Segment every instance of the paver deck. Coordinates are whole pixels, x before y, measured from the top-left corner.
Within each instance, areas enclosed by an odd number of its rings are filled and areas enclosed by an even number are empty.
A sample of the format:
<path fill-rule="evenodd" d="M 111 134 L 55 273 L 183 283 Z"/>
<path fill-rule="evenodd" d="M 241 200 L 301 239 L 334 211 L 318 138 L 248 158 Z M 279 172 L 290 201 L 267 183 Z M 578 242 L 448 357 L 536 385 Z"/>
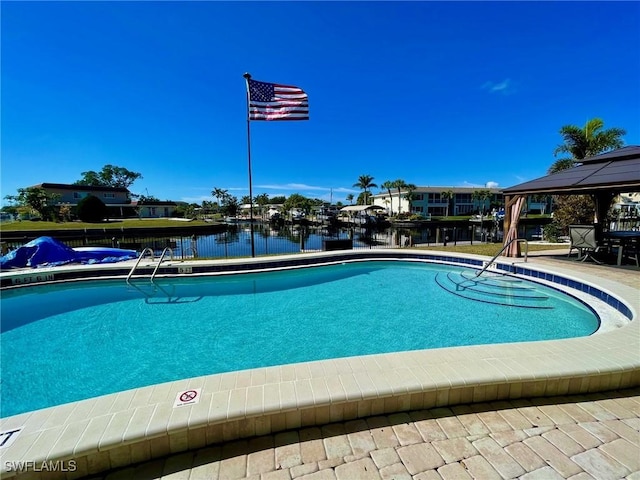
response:
<path fill-rule="evenodd" d="M 626 390 L 567 397 L 548 397 L 473 404 L 372 417 L 318 427 L 312 427 L 216 445 L 143 463 L 89 478 L 95 480 L 178 480 L 251 479 L 255 480 L 302 479 L 306 480 L 403 479 L 426 480 L 473 479 L 553 479 L 598 480 L 619 479 L 640 480 L 640 387 Z"/>

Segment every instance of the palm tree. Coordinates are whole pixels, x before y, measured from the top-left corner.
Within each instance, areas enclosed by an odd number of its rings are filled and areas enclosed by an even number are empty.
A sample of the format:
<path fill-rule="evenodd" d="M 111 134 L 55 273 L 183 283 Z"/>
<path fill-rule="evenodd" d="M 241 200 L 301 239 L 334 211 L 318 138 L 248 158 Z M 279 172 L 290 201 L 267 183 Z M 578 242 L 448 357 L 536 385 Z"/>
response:
<path fill-rule="evenodd" d="M 350 193 L 351 194 L 346 195 L 345 199 L 349 202 L 350 206 L 352 204 L 354 197 L 354 195 Z"/>
<path fill-rule="evenodd" d="M 259 206 L 260 212 L 263 218 L 264 218 L 266 212 L 264 207 L 269 203 L 269 199 L 268 194 L 264 193 L 262 193 L 254 197 L 254 202 Z"/>
<path fill-rule="evenodd" d="M 401 191 L 402 189 L 406 189 L 409 185 L 402 179 L 398 179 L 394 181 L 393 180 L 392 185 L 397 189 L 398 193 L 398 200 L 399 204 L 398 209 L 398 216 L 401 212 Z"/>
<path fill-rule="evenodd" d="M 213 196 L 218 200 L 218 204 L 222 204 L 223 198 L 225 198 L 228 193 L 228 190 L 223 189 L 215 187 L 212 191 L 211 194 Z"/>
<path fill-rule="evenodd" d="M 445 200 L 446 200 L 447 204 L 446 205 L 446 215 L 444 216 L 448 217 L 449 215 L 449 209 L 450 203 L 452 198 L 454 198 L 454 194 L 452 190 L 449 190 L 451 189 L 441 192 L 441 198 Z"/>
<path fill-rule="evenodd" d="M 595 118 L 586 122 L 583 128 L 573 125 L 566 125 L 562 127 L 559 132 L 563 136 L 564 143 L 558 146 L 554 151 L 554 156 L 561 154 L 571 154 L 570 158 L 563 158 L 559 159 L 549 168 L 548 173 L 552 174 L 573 167 L 578 161 L 588 157 L 600 154 L 613 149 L 620 148 L 625 144 L 621 137 L 626 134 L 625 130 L 618 128 L 614 128 L 603 130 L 604 124 L 600 118 Z"/>
<path fill-rule="evenodd" d="M 491 198 L 492 194 L 490 190 L 486 189 L 481 189 L 479 190 L 474 190 L 472 194 L 472 198 L 480 203 L 481 218 L 484 213 L 485 202 Z"/>
<path fill-rule="evenodd" d="M 377 184 L 373 183 L 374 177 L 367 175 L 362 175 L 358 177 L 358 182 L 352 186 L 362 189 L 364 193 L 365 204 L 368 204 L 369 196 L 368 191 L 372 188 L 377 188 Z"/>
<path fill-rule="evenodd" d="M 385 181 L 380 187 L 380 188 L 385 190 L 388 192 L 389 198 L 390 207 L 389 210 L 389 215 L 392 216 L 393 214 L 393 205 L 391 189 L 396 187 L 393 181 Z"/>
<path fill-rule="evenodd" d="M 539 194 L 533 194 L 529 196 L 528 196 L 527 200 L 541 205 L 540 213 L 544 215 L 545 213 L 546 205 L 548 197 L 547 195 Z"/>
<path fill-rule="evenodd" d="M 408 203 L 408 209 L 409 213 L 411 212 L 412 202 L 415 198 L 415 194 L 414 193 L 417 187 L 413 184 L 408 184 L 404 183 L 403 188 L 405 188 L 406 192 L 404 196 L 404 199 L 406 199 Z"/>

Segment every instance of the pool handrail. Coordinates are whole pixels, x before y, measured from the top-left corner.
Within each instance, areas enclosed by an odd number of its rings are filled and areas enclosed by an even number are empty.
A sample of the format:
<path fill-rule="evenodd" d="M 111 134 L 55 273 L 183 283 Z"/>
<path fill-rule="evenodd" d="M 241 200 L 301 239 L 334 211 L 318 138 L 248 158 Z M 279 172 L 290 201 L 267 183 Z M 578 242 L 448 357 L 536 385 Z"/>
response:
<path fill-rule="evenodd" d="M 507 242 L 497 254 L 484 266 L 480 272 L 475 275 L 478 277 L 487 270 L 506 249 L 514 242 L 525 242 L 524 262 L 527 263 L 528 249 L 528 240 L 521 238 L 515 238 Z"/>
<path fill-rule="evenodd" d="M 130 271 L 126 278 L 126 283 L 128 284 L 131 277 L 138 266 L 140 262 L 148 251 L 151 255 L 151 259 L 153 260 L 154 256 L 154 251 L 150 247 L 146 247 L 142 252 L 138 258 L 135 264 Z"/>
<path fill-rule="evenodd" d="M 157 265 L 152 273 L 150 280 L 153 283 L 154 278 L 168 250 L 170 253 L 170 259 L 173 260 L 174 258 L 173 254 L 173 250 L 169 247 L 166 247 L 163 251 L 160 257 Z"/>

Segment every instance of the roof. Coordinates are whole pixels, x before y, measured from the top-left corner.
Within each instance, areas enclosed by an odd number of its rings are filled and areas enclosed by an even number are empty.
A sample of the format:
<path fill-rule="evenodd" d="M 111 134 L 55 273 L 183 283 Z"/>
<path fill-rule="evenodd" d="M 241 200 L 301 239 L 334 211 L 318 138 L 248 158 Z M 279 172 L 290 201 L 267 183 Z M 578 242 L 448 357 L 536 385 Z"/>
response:
<path fill-rule="evenodd" d="M 48 183 L 43 183 L 33 186 L 48 189 L 70 190 L 77 191 L 97 191 L 122 192 L 129 193 L 128 189 L 124 187 L 93 186 L 83 185 L 70 184 Z"/>
<path fill-rule="evenodd" d="M 142 201 L 132 202 L 134 205 L 139 206 L 148 206 L 152 207 L 157 206 L 177 206 L 176 202 L 172 201 L 162 201 L 148 200 L 144 200 Z"/>
<path fill-rule="evenodd" d="M 459 194 L 468 193 L 472 194 L 476 191 L 481 190 L 488 190 L 493 194 L 502 194 L 502 188 L 482 187 L 464 187 L 442 186 L 419 186 L 412 190 L 415 194 L 426 193 L 435 193 L 439 194 L 446 191 L 451 191 L 455 194 Z M 379 193 L 371 196 L 373 197 L 387 197 L 388 193 L 385 189 Z M 392 195 L 397 195 L 397 189 L 391 189 Z M 401 189 L 401 193 L 406 193 L 407 189 Z"/>
<path fill-rule="evenodd" d="M 607 191 L 620 193 L 640 190 L 640 146 L 629 146 L 606 153 L 584 159 L 580 165 L 527 182 L 504 189 L 505 195 L 544 193 L 584 193 L 602 191 Z"/>
<path fill-rule="evenodd" d="M 340 209 L 340 211 L 345 212 L 362 212 L 368 210 L 384 210 L 384 208 L 380 206 L 376 205 L 355 205 L 353 206 L 347 206 Z"/>
<path fill-rule="evenodd" d="M 582 160 L 581 163 L 599 163 L 610 160 L 619 161 L 619 160 L 630 159 L 640 157 L 640 146 L 627 146 L 608 152 L 604 153 L 594 156 L 588 157 Z"/>

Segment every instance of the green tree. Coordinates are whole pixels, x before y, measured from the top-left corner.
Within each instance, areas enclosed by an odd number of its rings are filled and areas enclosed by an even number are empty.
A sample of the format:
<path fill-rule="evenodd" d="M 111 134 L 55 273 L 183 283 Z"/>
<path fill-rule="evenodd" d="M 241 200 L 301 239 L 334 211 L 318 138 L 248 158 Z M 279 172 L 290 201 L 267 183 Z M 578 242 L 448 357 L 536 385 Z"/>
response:
<path fill-rule="evenodd" d="M 99 198 L 92 195 L 89 195 L 79 201 L 77 205 L 77 215 L 83 222 L 96 223 L 102 222 L 107 216 L 107 207 Z"/>
<path fill-rule="evenodd" d="M 276 205 L 282 204 L 286 201 L 286 197 L 283 195 L 279 195 L 281 196 L 275 196 L 270 198 L 270 203 L 273 204 L 278 204 Z"/>
<path fill-rule="evenodd" d="M 160 200 L 156 197 L 152 195 L 147 195 L 149 196 L 143 195 L 139 195 L 138 198 L 138 203 L 148 203 L 159 202 Z"/>
<path fill-rule="evenodd" d="M 228 194 L 228 190 L 223 189 L 215 187 L 211 192 L 211 195 L 215 197 L 217 200 L 219 205 L 222 205 L 222 201 L 224 197 Z"/>
<path fill-rule="evenodd" d="M 309 199 L 298 193 L 294 193 L 287 198 L 283 204 L 283 209 L 288 212 L 294 208 L 298 208 L 302 209 L 305 213 L 309 213 L 313 204 L 313 201 Z"/>
<path fill-rule="evenodd" d="M 266 212 L 265 206 L 269 203 L 269 199 L 268 194 L 264 193 L 263 193 L 254 197 L 254 202 L 258 205 L 260 210 L 260 214 L 264 217 L 264 216 Z"/>
<path fill-rule="evenodd" d="M 351 194 L 346 195 L 345 200 L 349 202 L 350 205 L 352 205 L 354 199 L 354 195 L 350 193 Z"/>
<path fill-rule="evenodd" d="M 367 175 L 360 175 L 357 181 L 353 186 L 361 189 L 365 195 L 363 197 L 364 205 L 368 205 L 369 200 L 370 196 L 369 191 L 372 188 L 377 188 L 377 184 L 373 183 L 374 177 Z"/>
<path fill-rule="evenodd" d="M 407 200 L 408 204 L 408 213 L 410 213 L 412 209 L 412 203 L 416 198 L 415 191 L 417 187 L 413 184 L 407 184 L 403 182 L 404 183 L 403 187 L 406 191 L 404 195 L 404 199 Z"/>
<path fill-rule="evenodd" d="M 82 172 L 82 178 L 74 183 L 75 185 L 94 186 L 98 186 L 128 188 L 137 180 L 143 178 L 140 173 L 131 171 L 125 168 L 107 164 L 102 169 L 100 172 L 90 171 Z"/>
<path fill-rule="evenodd" d="M 72 208 L 71 204 L 65 203 L 67 204 L 64 204 L 60 205 L 58 213 L 60 218 L 63 222 L 67 222 L 71 220 L 71 216 Z"/>
<path fill-rule="evenodd" d="M 541 209 L 540 213 L 544 215 L 549 196 L 548 195 L 538 194 L 533 194 L 529 196 L 530 201 L 534 203 L 537 203 L 541 205 Z"/>
<path fill-rule="evenodd" d="M 15 203 L 20 207 L 25 207 L 36 213 L 43 219 L 48 219 L 52 217 L 54 208 L 53 205 L 60 200 L 61 196 L 57 194 L 48 193 L 44 188 L 37 187 L 18 188 L 18 194 L 14 196 L 9 195 L 4 197 L 8 201 Z"/>
<path fill-rule="evenodd" d="M 586 122 L 585 126 L 581 128 L 575 125 L 566 125 L 562 127 L 559 132 L 563 139 L 564 143 L 558 145 L 554 151 L 554 157 L 565 153 L 571 156 L 558 159 L 549 169 L 548 173 L 552 174 L 573 167 L 578 161 L 588 157 L 600 154 L 624 146 L 624 142 L 621 137 L 627 134 L 625 130 L 618 128 L 612 128 L 604 130 L 604 121 L 597 117 Z"/>
<path fill-rule="evenodd" d="M 409 186 L 408 185 L 403 179 L 397 179 L 392 182 L 393 187 L 397 189 L 398 195 L 398 215 L 402 214 L 401 213 L 402 207 L 402 201 L 401 203 L 402 195 L 401 191 L 405 189 Z"/>
<path fill-rule="evenodd" d="M 449 210 L 451 201 L 454 197 L 454 192 L 450 189 L 445 191 L 441 192 L 441 198 L 445 200 L 446 200 L 446 212 L 445 216 L 448 217 L 449 215 Z"/>
<path fill-rule="evenodd" d="M 15 205 L 5 205 L 0 208 L 0 212 L 8 214 L 15 215 L 18 213 L 18 207 Z M 4 198 L 7 199 L 7 197 Z"/>
<path fill-rule="evenodd" d="M 254 199 L 255 203 L 262 207 L 270 203 L 268 194 L 264 193 L 257 195 Z"/>
<path fill-rule="evenodd" d="M 216 202 L 209 201 L 205 200 L 203 200 L 201 204 L 201 210 L 202 214 L 209 214 L 214 213 L 217 207 L 218 206 Z"/>
<path fill-rule="evenodd" d="M 395 187 L 395 183 L 392 181 L 385 181 L 385 182 L 381 184 L 380 188 L 388 192 L 389 198 L 389 205 L 390 203 L 389 214 L 391 216 L 393 216 L 393 202 L 392 198 L 393 198 L 391 190 Z"/>
<path fill-rule="evenodd" d="M 368 191 L 362 191 L 358 196 L 356 202 L 357 205 L 369 205 L 370 203 L 371 193 Z"/>
<path fill-rule="evenodd" d="M 179 202 L 174 212 L 174 215 L 179 218 L 186 218 L 195 219 L 197 216 L 196 209 L 200 206 L 193 203 Z"/>
<path fill-rule="evenodd" d="M 229 194 L 225 191 L 220 200 L 221 212 L 225 215 L 229 216 L 233 216 L 237 215 L 240 205 L 238 201 L 237 197 L 233 196 Z"/>
<path fill-rule="evenodd" d="M 554 149 L 554 156 L 569 153 L 570 157 L 560 158 L 550 166 L 548 173 L 553 174 L 573 167 L 585 158 L 607 152 L 624 146 L 624 142 L 621 137 L 626 134 L 625 130 L 618 128 L 604 129 L 604 122 L 597 117 L 586 122 L 583 128 L 573 125 L 562 126 L 559 132 L 565 142 Z M 568 226 L 575 223 L 589 223 L 593 222 L 595 207 L 593 198 L 582 195 L 559 195 L 554 197 L 555 208 L 553 224 L 555 228 L 565 234 L 568 232 Z"/>
<path fill-rule="evenodd" d="M 492 195 L 491 191 L 488 189 L 481 189 L 477 190 L 474 190 L 472 194 L 472 198 L 479 203 L 479 209 L 481 216 L 484 215 L 485 211 L 486 202 L 491 199 Z"/>
<path fill-rule="evenodd" d="M 569 225 L 578 224 L 589 224 L 593 223 L 595 211 L 595 207 L 593 199 L 587 195 L 562 195 L 557 197 L 556 202 L 556 208 L 553 215 L 553 222 L 565 235 L 568 231 Z"/>

